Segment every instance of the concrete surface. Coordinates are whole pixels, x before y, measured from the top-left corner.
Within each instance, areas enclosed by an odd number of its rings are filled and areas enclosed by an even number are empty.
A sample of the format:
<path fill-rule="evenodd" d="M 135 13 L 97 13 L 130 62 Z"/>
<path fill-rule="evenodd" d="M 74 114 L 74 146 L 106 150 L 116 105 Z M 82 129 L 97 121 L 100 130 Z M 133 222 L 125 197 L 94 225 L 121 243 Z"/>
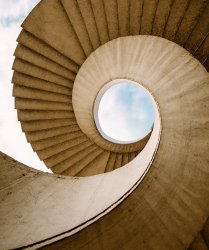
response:
<path fill-rule="evenodd" d="M 24 21 L 15 54 L 13 82 L 14 86 L 15 106 L 18 111 L 18 118 L 29 142 L 42 160 L 55 172 L 70 175 L 92 175 L 109 171 L 109 173 L 76 179 L 72 177 L 43 174 L 29 169 L 1 154 L 1 183 L 0 225 L 1 248 L 5 249 L 29 246 L 36 248 L 43 246 L 48 249 L 111 249 L 186 249 L 189 245 L 191 249 L 204 249 L 208 244 L 209 187 L 208 129 L 209 119 L 209 76 L 205 68 L 209 70 L 209 0 L 161 0 L 157 1 L 125 0 L 42 0 Z M 139 151 L 123 152 L 104 149 L 94 141 L 96 137 L 88 138 L 88 129 L 92 126 L 85 127 L 84 116 L 90 126 L 92 121 L 90 109 L 97 84 L 104 84 L 112 79 L 125 77 L 139 82 L 150 90 L 158 104 L 162 122 L 162 132 L 158 151 L 153 159 L 159 136 L 159 128 L 154 130 L 144 150 L 132 161 Z M 84 79 L 97 79 L 86 90 L 89 96 L 74 90 L 88 83 L 82 80 L 82 74 Z M 140 179 L 150 166 L 150 169 L 138 187 L 134 186 Z M 119 167 L 129 162 L 126 166 L 112 171 L 115 167 Z M 168 39 L 146 36 L 136 35 L 153 35 Z M 88 104 L 85 108 L 81 102 Z M 175 44 L 181 45 L 185 50 Z"/>

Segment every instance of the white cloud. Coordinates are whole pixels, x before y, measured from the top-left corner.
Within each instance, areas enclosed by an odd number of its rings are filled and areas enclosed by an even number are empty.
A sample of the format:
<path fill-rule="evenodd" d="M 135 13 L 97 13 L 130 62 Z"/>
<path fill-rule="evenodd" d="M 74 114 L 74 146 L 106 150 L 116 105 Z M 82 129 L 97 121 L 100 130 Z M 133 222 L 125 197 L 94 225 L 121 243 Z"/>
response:
<path fill-rule="evenodd" d="M 39 1 L 37 0 L 6 0 L 4 1 L 0 0 L 0 32 L 1 36 L 0 41 L 0 150 L 5 153 L 9 155 L 19 161 L 27 165 L 41 170 L 51 172 L 46 167 L 43 162 L 41 162 L 37 156 L 32 150 L 31 146 L 27 142 L 25 136 L 21 130 L 20 124 L 17 120 L 17 116 L 16 111 L 14 108 L 14 99 L 12 96 L 12 83 L 11 85 L 13 71 L 12 70 L 12 64 L 14 59 L 13 55 L 16 45 L 16 39 L 21 30 L 20 26 L 23 20 L 31 10 Z"/>
<path fill-rule="evenodd" d="M 40 0 L 1 0 L 0 3 L 0 19 L 1 25 L 4 25 L 17 24 L 17 22 L 22 22 L 23 20 L 28 14 L 31 10 L 39 1 Z"/>
<path fill-rule="evenodd" d="M 144 137 L 150 130 L 154 120 L 154 111 L 150 100 L 147 94 L 139 87 L 134 84 L 127 84 L 124 83 L 115 85 L 106 92 L 101 100 L 98 113 L 100 125 L 103 130 L 106 134 L 114 139 L 122 141 L 130 141 L 138 139 Z"/>

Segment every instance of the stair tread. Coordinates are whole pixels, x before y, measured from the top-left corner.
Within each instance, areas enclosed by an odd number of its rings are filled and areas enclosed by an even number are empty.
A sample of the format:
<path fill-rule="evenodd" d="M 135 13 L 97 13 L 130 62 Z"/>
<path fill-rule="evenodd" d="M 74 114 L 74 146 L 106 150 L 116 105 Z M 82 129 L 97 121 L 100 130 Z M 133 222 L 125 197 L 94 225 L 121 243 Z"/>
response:
<path fill-rule="evenodd" d="M 49 1 L 45 6 L 44 2 L 40 2 L 38 6 L 33 10 L 33 14 L 29 15 L 25 20 L 22 25 L 23 28 L 34 35 L 34 36 L 39 38 L 46 43 L 61 53 L 75 62 L 79 65 L 82 64 L 86 57 L 81 47 L 77 37 L 69 22 L 68 18 L 65 14 L 62 4 L 59 0 L 55 0 L 53 1 Z M 53 27 L 53 32 L 51 32 L 51 27 Z M 67 40 L 67 46 L 65 45 Z M 53 13 L 53 15 L 50 14 Z"/>
<path fill-rule="evenodd" d="M 159 36 L 163 36 L 165 26 L 169 16 L 171 9 L 173 1 L 174 0 L 169 0 L 165 1 L 163 0 L 159 0 L 157 8 L 155 15 L 155 17 L 152 29 L 152 35 Z"/>
<path fill-rule="evenodd" d="M 139 33 L 141 25 L 141 21 L 143 10 L 143 1 L 133 0 L 131 1 L 130 10 L 130 24 L 129 22 L 130 31 L 129 29 L 130 35 L 139 35 Z"/>
<path fill-rule="evenodd" d="M 71 97 L 69 96 L 64 95 L 56 93 L 54 93 L 42 90 L 38 90 L 33 88 L 22 86 L 15 84 L 13 87 L 13 96 L 21 98 L 31 99 L 38 100 L 42 100 L 56 102 L 60 102 L 67 103 L 71 102 Z"/>
<path fill-rule="evenodd" d="M 82 47 L 84 51 L 86 56 L 90 55 L 90 54 L 93 50 L 93 48 L 90 40 L 89 35 L 79 8 L 77 1 L 73 0 L 61 0 L 61 2 L 69 18 L 69 20 L 72 25 L 75 32 Z"/>
<path fill-rule="evenodd" d="M 79 157 L 75 157 L 72 158 L 70 163 L 68 163 L 68 169 L 67 169 L 62 173 L 64 174 L 72 176 L 77 176 L 75 175 L 79 172 L 87 165 L 104 150 L 100 148 L 95 146 L 95 147 L 92 146 L 83 151 L 81 155 L 80 153 Z M 78 156 L 78 154 L 76 155 Z"/>
<path fill-rule="evenodd" d="M 69 86 L 66 87 L 66 86 L 59 85 L 48 81 L 42 80 L 42 79 L 31 76 L 15 71 L 13 75 L 13 77 L 12 82 L 20 86 L 30 87 L 36 89 L 48 91 L 54 93 L 58 93 L 66 95 L 72 95 L 72 88 L 73 84 L 69 82 Z"/>
<path fill-rule="evenodd" d="M 67 118 L 69 119 L 57 119 L 53 120 L 53 123 L 48 120 L 34 121 L 25 121 L 21 122 L 21 126 L 23 131 L 27 132 L 34 131 L 39 131 L 52 128 L 56 128 L 64 126 L 70 126 L 76 124 L 77 124 L 75 120 L 76 119 L 71 119 Z"/>
<path fill-rule="evenodd" d="M 25 110 L 62 110 L 66 110 L 71 111 L 73 110 L 72 105 L 71 103 L 67 103 L 57 102 L 48 101 L 29 99 L 16 97 L 15 100 L 15 107 L 16 109 Z"/>
<path fill-rule="evenodd" d="M 52 171 L 55 173 L 61 173 L 65 175 L 69 175 L 70 170 L 68 169 L 74 164 L 87 156 L 91 155 L 92 152 L 98 148 L 98 146 L 92 143 L 92 144 L 89 145 L 91 146 L 85 147 L 85 150 L 78 151 L 76 154 L 67 159 L 52 167 Z"/>
<path fill-rule="evenodd" d="M 60 76 L 64 77 L 73 81 L 75 78 L 76 74 L 68 69 L 67 69 L 56 63 L 44 56 L 20 44 L 18 44 L 15 51 L 14 55 L 15 57 L 28 62 L 43 69 L 45 69 Z"/>
<path fill-rule="evenodd" d="M 109 156 L 105 170 L 105 172 L 108 172 L 113 170 L 114 166 L 114 165 L 116 158 L 117 153 L 110 152 Z"/>
<path fill-rule="evenodd" d="M 137 154 L 135 153 L 137 152 L 131 152 L 128 154 L 129 162 L 135 158 Z"/>
<path fill-rule="evenodd" d="M 180 0 L 176 1 L 174 1 L 172 6 L 171 9 L 168 20 L 167 21 L 165 28 L 164 36 L 165 38 L 170 40 L 173 41 L 175 37 L 177 31 L 182 19 L 184 16 L 186 9 L 188 8 L 189 0 L 184 1 Z"/>
<path fill-rule="evenodd" d="M 110 40 L 112 40 L 118 37 L 119 35 L 118 18 L 117 4 L 117 0 L 107 0 L 109 1 L 104 1 L 104 7 L 106 15 L 108 27 L 108 31 Z"/>
<path fill-rule="evenodd" d="M 129 34 L 129 24 L 130 8 L 130 1 L 128 0 L 118 0 L 118 15 L 119 31 L 119 36 L 128 36 Z"/>
<path fill-rule="evenodd" d="M 61 153 L 61 152 L 69 149 L 75 146 L 79 147 L 79 144 L 83 143 L 89 139 L 84 135 L 80 135 L 82 136 L 76 138 L 75 140 L 71 140 L 65 141 L 45 149 L 39 150 L 37 152 L 40 158 L 40 159 L 45 160 L 48 158 L 49 158 L 56 154 Z"/>
<path fill-rule="evenodd" d="M 122 160 L 123 154 L 119 153 L 117 153 L 114 165 L 114 169 L 120 168 L 122 164 Z"/>
<path fill-rule="evenodd" d="M 51 165 L 51 168 L 54 173 L 59 173 L 68 174 L 63 172 L 84 157 L 89 154 L 97 148 L 98 146 L 93 143 L 89 140 L 84 143 L 83 143 L 78 147 L 74 147 L 73 149 L 67 150 L 66 151 L 59 154 L 56 155 L 58 156 L 53 156 L 53 157 L 46 160 L 47 165 Z M 56 164 L 55 162 L 56 160 Z"/>
<path fill-rule="evenodd" d="M 51 72 L 36 66 L 32 64 L 21 59 L 15 58 L 13 66 L 13 69 L 18 72 L 34 77 L 50 82 L 67 87 L 73 86 L 72 85 L 72 80 L 67 79 L 55 74 Z"/>
<path fill-rule="evenodd" d="M 110 152 L 103 150 L 105 151 L 100 152 L 99 155 L 95 155 L 97 156 L 79 172 L 75 175 L 78 176 L 90 176 L 100 174 L 105 172 L 105 170 L 109 156 Z"/>
<path fill-rule="evenodd" d="M 122 166 L 126 165 L 129 161 L 128 154 L 130 153 L 123 153 L 122 160 Z"/>
<path fill-rule="evenodd" d="M 65 141 L 69 141 L 74 139 L 83 135 L 84 134 L 80 131 L 75 131 L 71 132 L 69 131 L 68 133 L 61 135 L 57 135 L 53 137 L 48 138 L 39 140 L 40 141 L 35 141 L 31 143 L 32 146 L 34 150 L 42 150 L 60 143 Z"/>
<path fill-rule="evenodd" d="M 98 26 L 98 31 L 100 39 L 101 45 L 109 41 L 109 37 L 108 30 L 106 14 L 105 13 L 103 0 L 91 0 L 91 3 L 94 15 L 96 22 L 97 28 Z"/>
<path fill-rule="evenodd" d="M 32 110 L 19 110 L 17 111 L 18 115 L 18 120 L 21 121 L 28 121 L 41 120 L 45 120 L 70 118 L 75 118 L 74 112 L 72 111 L 55 111 L 47 110 L 49 111 L 41 110 L 36 111 Z"/>
<path fill-rule="evenodd" d="M 77 73 L 79 69 L 79 65 L 78 65 L 74 62 L 65 56 L 36 37 L 30 33 L 23 29 L 18 37 L 17 41 L 21 44 L 28 48 L 30 48 L 34 51 L 44 56 L 66 68 L 70 70 L 75 73 Z"/>
<path fill-rule="evenodd" d="M 46 129 L 35 131 L 29 132 L 25 132 L 27 139 L 27 140 L 31 142 L 52 137 L 59 135 L 65 134 L 69 132 L 69 131 L 73 132 L 75 131 L 79 131 L 80 129 L 77 124 L 74 125 L 63 126 L 52 128 Z"/>
<path fill-rule="evenodd" d="M 153 0 L 151 3 L 151 5 L 149 1 L 144 1 L 143 8 L 142 12 L 147 14 L 146 15 L 142 14 L 141 20 L 140 33 L 142 35 L 150 35 L 152 32 L 153 25 L 155 17 L 156 9 L 157 11 L 158 0 Z"/>
<path fill-rule="evenodd" d="M 199 18 L 195 26 L 195 29 L 193 29 L 189 37 L 184 45 L 184 48 L 187 50 L 192 54 L 196 53 L 195 52 L 200 46 L 203 41 L 208 35 L 209 29 L 208 30 L 209 24 L 209 17 L 208 19 L 209 11 L 209 4 L 206 4 L 206 5 L 202 14 Z"/>
<path fill-rule="evenodd" d="M 197 23 L 199 19 L 200 15 L 204 10 L 207 4 L 207 1 L 201 0 L 197 1 L 190 1 L 190 3 L 186 12 L 176 34 L 175 41 L 178 41 L 179 44 L 183 46 L 189 37 L 191 32 Z"/>
<path fill-rule="evenodd" d="M 100 41 L 97 28 L 97 23 L 96 25 L 94 14 L 92 8 L 91 1 L 87 1 L 79 0 L 77 2 L 86 27 L 87 31 L 88 32 L 91 43 L 94 50 L 98 48 L 101 44 L 100 45 Z"/>

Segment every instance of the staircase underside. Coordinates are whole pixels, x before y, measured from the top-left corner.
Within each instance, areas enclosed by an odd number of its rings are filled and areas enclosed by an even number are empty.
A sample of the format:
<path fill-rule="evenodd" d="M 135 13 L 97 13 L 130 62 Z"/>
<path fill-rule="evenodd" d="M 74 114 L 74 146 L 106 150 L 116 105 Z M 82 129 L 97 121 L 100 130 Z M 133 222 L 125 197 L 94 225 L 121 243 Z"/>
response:
<path fill-rule="evenodd" d="M 0 241 L 4 249 L 28 247 L 51 249 L 76 249 L 106 250 L 125 249 L 181 250 L 189 247 L 193 250 L 208 249 L 209 181 L 208 127 L 209 121 L 209 32 L 209 0 L 48 0 L 44 0 L 39 3 L 22 24 L 22 30 L 18 38 L 18 44 L 15 54 L 13 82 L 14 86 L 15 105 L 22 128 L 33 149 L 52 171 L 62 175 L 51 175 L 32 170 L 0 153 L 1 172 L 0 191 Z M 127 78 L 139 82 L 148 89 L 156 100 L 160 115 L 150 135 L 137 143 L 126 146 L 105 141 L 95 128 L 91 109 L 95 94 L 105 82 L 117 78 Z"/>
<path fill-rule="evenodd" d="M 119 37 L 141 35 L 151 35 L 165 38 L 182 46 L 201 62 L 209 70 L 209 4 L 207 0 L 156 0 L 152 1 L 130 0 L 104 0 L 77 0 L 54 0 L 50 1 L 42 0 L 26 19 L 22 25 L 23 29 L 18 38 L 18 45 L 15 53 L 14 72 L 13 81 L 14 85 L 15 107 L 18 111 L 18 118 L 28 141 L 41 160 L 55 173 L 77 176 L 86 176 L 110 171 L 125 165 L 133 159 L 141 151 L 148 140 L 149 136 L 142 141 L 134 148 L 130 145 L 130 149 L 123 149 L 115 144 L 107 141 L 100 135 L 93 123 L 97 140 L 88 136 L 78 124 L 72 101 L 72 96 L 74 81 L 81 66 L 91 53 L 107 42 Z M 95 165 L 100 164 L 100 168 L 95 169 Z"/>

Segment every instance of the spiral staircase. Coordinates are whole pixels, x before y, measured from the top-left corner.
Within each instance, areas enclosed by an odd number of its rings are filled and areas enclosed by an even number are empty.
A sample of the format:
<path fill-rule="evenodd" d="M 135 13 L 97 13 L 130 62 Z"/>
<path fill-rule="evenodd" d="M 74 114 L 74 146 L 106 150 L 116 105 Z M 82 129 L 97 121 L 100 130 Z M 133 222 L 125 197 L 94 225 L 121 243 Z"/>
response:
<path fill-rule="evenodd" d="M 42 0 L 32 11 L 23 23 L 14 55 L 13 93 L 19 121 L 28 141 L 39 157 L 55 175 L 41 173 L 13 160 L 1 152 L 0 158 L 1 168 L 0 195 L 1 199 L 0 212 L 0 249 L 36 248 L 53 249 L 163 249 L 186 249 L 199 250 L 209 249 L 209 156 L 208 152 L 209 100 L 209 6 L 209 0 Z M 128 79 L 140 84 L 148 90 L 155 106 L 156 117 L 153 129 L 146 137 L 136 142 L 127 144 L 118 144 L 104 139 L 96 128 L 92 111 L 96 97 L 101 89 L 115 79 Z"/>

